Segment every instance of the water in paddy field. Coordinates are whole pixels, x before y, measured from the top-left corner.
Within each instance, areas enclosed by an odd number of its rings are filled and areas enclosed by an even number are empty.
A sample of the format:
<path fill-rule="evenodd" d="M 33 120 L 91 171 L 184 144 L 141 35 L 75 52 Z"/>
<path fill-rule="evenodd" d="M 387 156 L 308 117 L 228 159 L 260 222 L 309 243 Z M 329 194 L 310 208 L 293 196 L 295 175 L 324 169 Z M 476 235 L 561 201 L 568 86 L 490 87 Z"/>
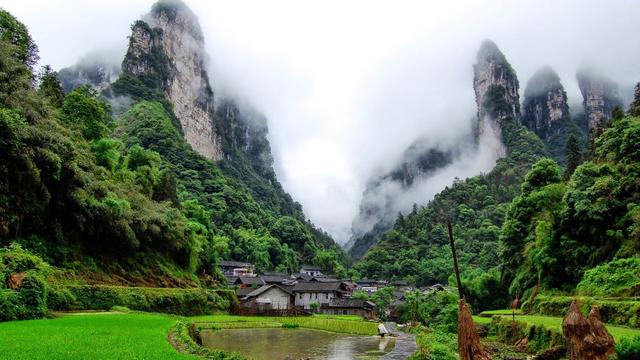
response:
<path fill-rule="evenodd" d="M 261 360 L 300 359 L 345 360 L 364 358 L 370 359 L 379 357 L 391 351 L 395 345 L 395 340 L 389 337 L 383 338 L 376 336 L 358 336 L 332 333 L 323 331 L 303 329 L 283 329 L 267 328 L 263 329 L 233 329 L 201 331 L 203 345 L 209 348 L 230 351 L 235 351 L 250 359 Z"/>

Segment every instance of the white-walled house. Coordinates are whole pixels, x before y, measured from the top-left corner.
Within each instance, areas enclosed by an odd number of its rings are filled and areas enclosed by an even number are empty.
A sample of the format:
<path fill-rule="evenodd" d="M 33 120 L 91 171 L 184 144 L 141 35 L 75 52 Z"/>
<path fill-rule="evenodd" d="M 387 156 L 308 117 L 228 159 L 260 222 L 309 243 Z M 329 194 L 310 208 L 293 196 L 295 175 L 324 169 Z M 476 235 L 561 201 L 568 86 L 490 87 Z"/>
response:
<path fill-rule="evenodd" d="M 303 265 L 300 270 L 300 273 L 305 274 L 311 277 L 314 277 L 323 275 L 321 271 L 320 267 L 311 265 Z"/>
<path fill-rule="evenodd" d="M 338 281 L 332 282 L 321 282 L 313 281 L 311 282 L 298 282 L 293 288 L 293 293 L 295 297 L 295 306 L 304 308 L 305 309 L 310 309 L 312 308 L 311 304 L 316 303 L 320 306 L 328 304 L 334 299 L 343 297 L 347 292 L 343 282 Z"/>
<path fill-rule="evenodd" d="M 265 285 L 249 293 L 241 299 L 242 303 L 245 308 L 253 309 L 258 311 L 277 310 L 285 310 L 290 309 L 294 306 L 293 293 L 286 289 L 275 284 Z"/>

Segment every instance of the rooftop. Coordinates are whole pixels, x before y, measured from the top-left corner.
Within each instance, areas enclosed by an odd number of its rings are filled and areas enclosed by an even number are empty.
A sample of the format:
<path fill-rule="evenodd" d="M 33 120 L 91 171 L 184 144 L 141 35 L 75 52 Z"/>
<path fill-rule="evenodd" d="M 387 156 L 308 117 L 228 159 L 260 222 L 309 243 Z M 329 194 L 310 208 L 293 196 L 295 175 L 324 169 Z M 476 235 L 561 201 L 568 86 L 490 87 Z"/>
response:
<path fill-rule="evenodd" d="M 219 261 L 218 264 L 221 267 L 253 267 L 253 264 L 245 262 L 232 261 L 222 260 L 224 261 Z"/>
<path fill-rule="evenodd" d="M 299 282 L 293 286 L 293 292 L 343 292 L 342 287 L 343 283 L 338 281 L 332 282 L 322 282 L 315 281 L 311 282 Z"/>
<path fill-rule="evenodd" d="M 258 277 L 246 276 L 240 276 L 242 277 L 238 277 L 234 283 L 235 284 L 256 285 L 264 285 L 265 283 L 262 279 Z"/>

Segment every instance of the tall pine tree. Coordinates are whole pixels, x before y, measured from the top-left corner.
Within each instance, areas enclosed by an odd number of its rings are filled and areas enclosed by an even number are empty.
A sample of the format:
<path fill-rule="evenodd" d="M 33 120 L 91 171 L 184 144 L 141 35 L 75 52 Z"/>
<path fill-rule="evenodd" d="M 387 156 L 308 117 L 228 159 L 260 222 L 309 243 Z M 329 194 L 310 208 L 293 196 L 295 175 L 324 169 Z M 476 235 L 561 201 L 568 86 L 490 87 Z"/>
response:
<path fill-rule="evenodd" d="M 581 164 L 582 160 L 581 146 L 577 137 L 573 134 L 568 137 L 565 148 L 566 167 L 564 175 L 565 180 L 569 179 L 577 167 Z"/>

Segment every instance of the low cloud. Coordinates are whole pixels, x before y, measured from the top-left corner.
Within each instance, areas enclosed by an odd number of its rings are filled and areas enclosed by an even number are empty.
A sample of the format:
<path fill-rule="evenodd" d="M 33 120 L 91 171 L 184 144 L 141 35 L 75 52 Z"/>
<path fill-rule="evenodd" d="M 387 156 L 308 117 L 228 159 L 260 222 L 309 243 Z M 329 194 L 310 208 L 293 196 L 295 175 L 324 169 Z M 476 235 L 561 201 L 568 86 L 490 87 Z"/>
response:
<path fill-rule="evenodd" d="M 408 146 L 419 138 L 454 144 L 469 128 L 475 112 L 475 101 L 472 86 L 472 65 L 481 40 L 488 37 L 496 42 L 516 71 L 522 88 L 537 69 L 547 64 L 557 71 L 573 105 L 582 102 L 574 73 L 583 66 L 595 66 L 621 85 L 621 90 L 630 89 L 639 79 L 640 34 L 636 28 L 640 3 L 630 0 L 605 2 L 595 0 L 555 2 L 552 9 L 538 1 L 480 1 L 433 2 L 413 1 L 385 2 L 328 0 L 315 2 L 290 0 L 258 1 L 206 1 L 186 0 L 200 20 L 211 62 L 210 81 L 219 92 L 239 94 L 267 118 L 277 173 L 286 190 L 303 205 L 307 216 L 343 242 L 349 237 L 351 222 L 357 213 L 363 190 L 371 176 L 393 167 Z M 59 68 L 73 64 L 84 54 L 95 49 L 118 47 L 124 56 L 130 24 L 151 9 L 152 1 L 137 0 L 81 3 L 69 0 L 20 2 L 13 0 L 0 0 L 0 5 L 15 14 L 28 25 L 41 50 L 42 61 Z M 400 203 L 424 203 L 454 178 L 485 171 L 491 163 L 477 161 L 469 154 L 411 191 L 397 195 Z"/>

